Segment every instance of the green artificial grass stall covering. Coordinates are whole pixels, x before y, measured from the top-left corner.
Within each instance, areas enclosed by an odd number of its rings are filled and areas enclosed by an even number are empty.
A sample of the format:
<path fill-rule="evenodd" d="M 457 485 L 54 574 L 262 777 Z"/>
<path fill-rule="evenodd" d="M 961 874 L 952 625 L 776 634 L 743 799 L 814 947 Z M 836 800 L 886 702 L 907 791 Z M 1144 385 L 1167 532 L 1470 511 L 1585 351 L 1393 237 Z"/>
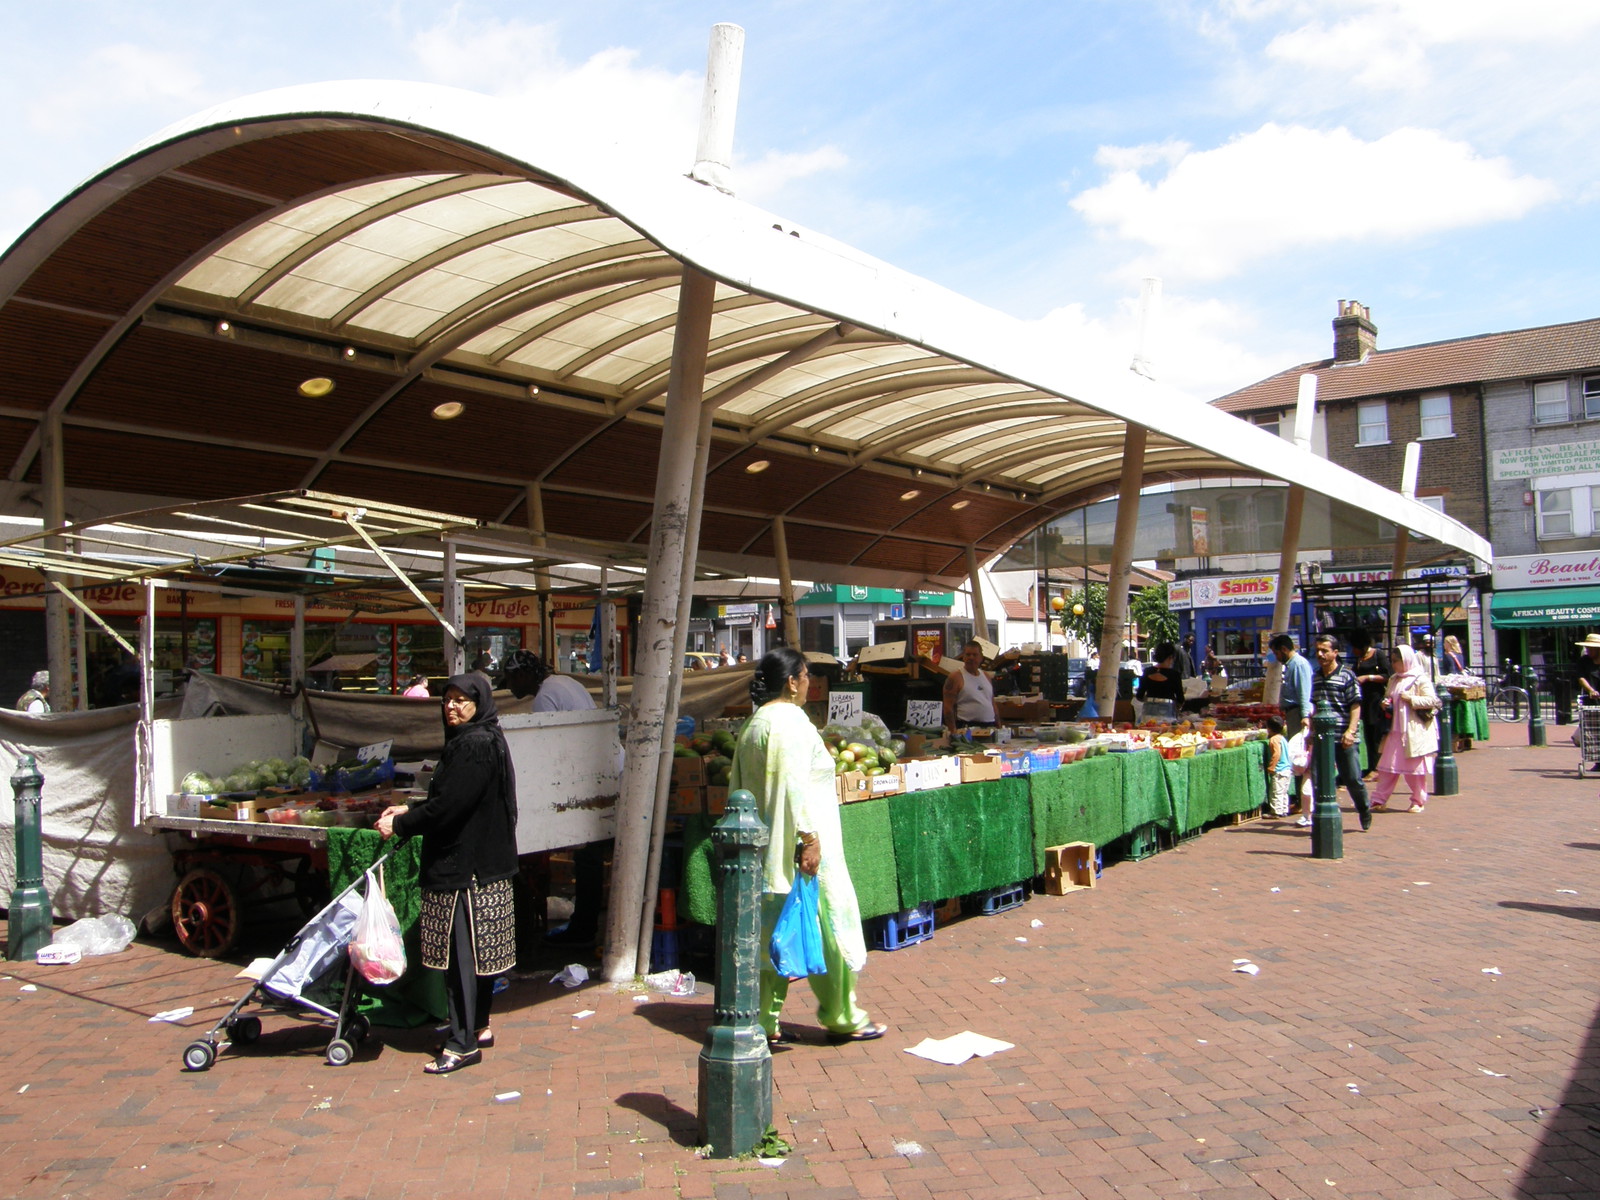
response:
<path fill-rule="evenodd" d="M 443 1018 L 447 1012 L 443 973 L 421 967 L 417 925 L 420 912 L 420 891 L 418 883 L 421 837 L 385 841 L 376 831 L 334 827 L 327 830 L 328 869 L 331 892 L 336 896 L 357 879 L 390 847 L 394 852 L 383 868 L 385 893 L 396 913 L 405 941 L 408 968 L 399 981 L 385 987 L 368 989 L 359 1006 L 373 1024 L 407 1028 Z"/>
<path fill-rule="evenodd" d="M 863 919 L 900 910 L 898 881 L 888 802 L 875 799 L 842 806 L 840 814 L 846 859 Z M 709 835 L 718 817 L 689 816 L 684 819 L 684 875 L 679 909 L 688 920 L 703 925 L 717 924 L 717 891 L 715 847 Z"/>
<path fill-rule="evenodd" d="M 1127 832 L 1154 823 L 1167 830 L 1173 829 L 1173 808 L 1162 757 L 1153 749 L 1120 754 L 1122 769 L 1123 831 Z"/>
<path fill-rule="evenodd" d="M 862 918 L 870 918 L 901 910 L 900 889 L 889 801 L 884 799 L 852 803 L 842 806 L 840 815 L 847 862 Z"/>
<path fill-rule="evenodd" d="M 1074 841 L 1087 841 L 1100 848 L 1126 833 L 1123 760 L 1133 755 L 1101 755 L 1028 777 L 1032 808 L 1034 875 L 1043 874 L 1046 848 Z"/>
<path fill-rule="evenodd" d="M 1164 763 L 1180 833 L 1187 833 L 1202 827 L 1218 817 L 1259 807 L 1265 801 L 1264 744 L 1259 742 L 1225 750 L 1214 750 L 1189 759 L 1169 760 Z"/>
<path fill-rule="evenodd" d="M 1030 835 L 1032 827 L 1029 780 L 1022 776 L 895 796 L 889 799 L 895 860 L 899 873 L 900 909 L 1015 883 L 1035 875 Z"/>

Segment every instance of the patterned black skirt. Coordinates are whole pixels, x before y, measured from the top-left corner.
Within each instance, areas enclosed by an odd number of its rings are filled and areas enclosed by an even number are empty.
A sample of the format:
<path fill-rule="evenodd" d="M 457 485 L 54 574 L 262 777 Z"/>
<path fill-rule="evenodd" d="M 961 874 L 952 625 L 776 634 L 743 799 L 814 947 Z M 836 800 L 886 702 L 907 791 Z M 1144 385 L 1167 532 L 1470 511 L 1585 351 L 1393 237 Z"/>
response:
<path fill-rule="evenodd" d="M 512 884 L 510 878 L 461 890 L 423 891 L 419 924 L 421 957 L 424 967 L 446 971 L 450 965 L 452 927 L 457 903 L 466 903 L 475 961 L 475 974 L 482 976 L 499 975 L 515 966 L 515 921 Z"/>

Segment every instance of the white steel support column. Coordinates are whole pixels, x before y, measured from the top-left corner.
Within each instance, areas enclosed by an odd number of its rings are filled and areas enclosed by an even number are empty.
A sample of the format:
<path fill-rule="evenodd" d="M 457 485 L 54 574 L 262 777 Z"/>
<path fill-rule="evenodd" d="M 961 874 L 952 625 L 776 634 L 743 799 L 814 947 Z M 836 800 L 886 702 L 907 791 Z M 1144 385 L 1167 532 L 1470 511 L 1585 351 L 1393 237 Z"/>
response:
<path fill-rule="evenodd" d="M 1391 573 L 1389 622 L 1393 640 L 1390 645 L 1411 644 L 1403 619 L 1402 591 L 1409 549 L 1410 530 L 1402 527 L 1396 530 Z M 1415 500 L 1420 463 L 1421 443 L 1413 440 L 1406 445 L 1400 493 L 1408 499 Z"/>
<path fill-rule="evenodd" d="M 800 631 L 794 597 L 793 579 L 787 544 L 784 518 L 780 515 L 774 517 L 772 526 L 774 550 L 777 563 L 784 643 L 788 646 L 796 649 L 800 648 Z"/>
<path fill-rule="evenodd" d="M 72 643 L 67 599 L 52 589 L 45 597 L 46 667 L 50 674 L 51 707 L 64 710 L 72 708 Z M 40 424 L 40 454 L 42 519 L 45 529 L 59 528 L 65 524 L 64 448 L 60 413 L 51 411 L 46 413 Z M 46 550 L 65 551 L 64 539 L 52 536 L 45 541 Z M 28 672 L 36 670 L 39 664 L 28 664 Z"/>
<path fill-rule="evenodd" d="M 293 599 L 293 622 L 290 635 L 290 664 L 291 680 L 297 689 L 304 686 L 306 677 L 305 628 L 305 597 L 297 594 Z"/>
<path fill-rule="evenodd" d="M 974 621 L 975 636 L 987 639 L 988 635 L 984 600 L 979 566 L 975 546 L 969 542 L 965 549 L 966 564 L 968 573 L 971 603 Z"/>
<path fill-rule="evenodd" d="M 617 809 L 613 877 L 602 971 L 604 979 L 615 982 L 632 979 L 639 961 L 643 905 L 647 902 L 648 869 L 658 794 L 670 780 L 670 731 L 666 724 L 671 708 L 674 667 L 681 663 L 686 634 L 679 617 L 686 557 L 692 557 L 693 498 L 705 372 L 715 281 L 688 267 L 682 277 L 676 333 L 661 438 L 648 563 L 639 623 L 631 717 L 625 741 L 626 754 Z"/>
<path fill-rule="evenodd" d="M 1280 560 L 1271 629 L 1273 635 L 1289 632 L 1305 496 L 1305 488 L 1291 483 L 1286 496 L 1284 524 L 1280 544 Z M 1308 372 L 1299 377 L 1292 441 L 1298 449 L 1309 450 L 1314 422 L 1317 387 L 1317 376 Z M 1282 667 L 1274 658 L 1268 665 L 1263 685 L 1263 703 L 1277 704 L 1281 695 Z M 1309 655 L 1309 647 L 1299 646 L 1300 653 Z"/>
<path fill-rule="evenodd" d="M 649 971 L 655 901 L 658 892 L 670 790 L 670 766 L 681 691 L 703 505 L 705 480 L 709 462 L 713 408 L 702 399 L 697 419 L 695 452 L 676 622 L 669 672 L 668 702 L 662 726 L 661 767 L 656 787 L 655 802 L 640 910 L 640 924 L 636 954 L 636 971 Z"/>
<path fill-rule="evenodd" d="M 558 652 L 553 619 L 554 609 L 550 586 L 550 574 L 546 565 L 535 569 L 536 592 L 539 609 L 539 656 L 553 668 L 557 663 Z M 542 499 L 542 487 L 536 482 L 526 487 L 526 510 L 532 545 L 544 548 L 547 540 L 547 529 Z"/>
<path fill-rule="evenodd" d="M 1128 612 L 1128 584 L 1138 523 L 1147 434 L 1145 427 L 1129 424 L 1126 429 L 1112 550 L 1108 568 L 1105 612 L 1100 643 L 1101 664 L 1096 687 L 1096 704 L 1104 720 L 1110 720 L 1114 712 L 1124 630 Z"/>
<path fill-rule="evenodd" d="M 464 642 L 455 636 L 453 630 L 465 631 L 464 618 L 465 608 L 463 587 L 456 576 L 457 547 L 453 541 L 446 541 L 444 546 L 442 611 L 447 623 L 443 633 L 444 658 L 447 675 L 451 676 L 463 673 L 466 669 Z"/>

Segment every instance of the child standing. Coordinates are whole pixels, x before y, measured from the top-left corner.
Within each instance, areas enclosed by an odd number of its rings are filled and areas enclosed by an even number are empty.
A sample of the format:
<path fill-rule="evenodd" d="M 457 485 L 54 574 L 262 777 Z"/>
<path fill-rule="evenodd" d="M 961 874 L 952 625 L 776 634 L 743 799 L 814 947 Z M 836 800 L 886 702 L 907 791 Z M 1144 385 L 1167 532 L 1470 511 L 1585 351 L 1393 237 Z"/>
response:
<path fill-rule="evenodd" d="M 1265 719 L 1265 725 L 1269 734 L 1265 764 L 1268 777 L 1268 803 L 1273 816 L 1286 817 L 1290 812 L 1289 798 L 1292 767 L 1290 757 L 1288 742 L 1284 736 L 1282 720 L 1270 716 Z"/>

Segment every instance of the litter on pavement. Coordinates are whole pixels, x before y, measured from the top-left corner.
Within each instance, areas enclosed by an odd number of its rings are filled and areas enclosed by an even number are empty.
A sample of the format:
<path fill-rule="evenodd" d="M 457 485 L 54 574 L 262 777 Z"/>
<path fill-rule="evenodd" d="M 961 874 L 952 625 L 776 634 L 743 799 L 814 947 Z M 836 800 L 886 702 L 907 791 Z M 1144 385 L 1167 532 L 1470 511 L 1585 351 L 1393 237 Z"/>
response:
<path fill-rule="evenodd" d="M 906 1052 L 929 1060 L 949 1065 L 959 1065 L 974 1057 L 987 1057 L 998 1052 L 1014 1048 L 1014 1044 L 987 1037 L 970 1031 L 964 1031 L 945 1039 L 925 1039 L 916 1046 L 907 1048 Z"/>

